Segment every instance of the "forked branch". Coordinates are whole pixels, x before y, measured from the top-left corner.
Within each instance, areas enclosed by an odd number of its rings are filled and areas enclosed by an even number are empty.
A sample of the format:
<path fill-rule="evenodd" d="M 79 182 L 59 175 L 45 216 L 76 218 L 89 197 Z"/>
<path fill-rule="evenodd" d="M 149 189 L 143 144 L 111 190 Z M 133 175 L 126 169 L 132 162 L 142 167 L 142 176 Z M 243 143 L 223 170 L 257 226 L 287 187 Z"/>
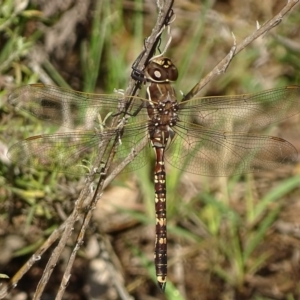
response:
<path fill-rule="evenodd" d="M 87 176 L 86 183 L 76 203 L 72 213 L 62 225 L 58 229 L 54 231 L 46 241 L 32 256 L 11 279 L 6 285 L 2 286 L 0 293 L 0 299 L 6 297 L 10 290 L 16 286 L 20 280 L 32 266 L 55 241 L 60 238 L 59 243 L 52 253 L 38 285 L 33 299 L 40 299 L 45 287 L 48 282 L 54 268 L 67 242 L 73 231 L 76 221 L 83 218 L 84 220 L 79 235 L 68 264 L 59 290 L 56 299 L 61 299 L 68 282 L 71 275 L 71 270 L 76 254 L 80 247 L 94 207 L 102 192 L 103 184 L 105 176 L 101 175 L 95 190 L 94 185 L 95 173 L 90 174 L 92 175 Z M 173 4 L 173 0 L 167 0 L 163 1 L 158 1 L 159 15 L 155 26 L 151 34 L 148 38 L 143 51 L 136 66 L 137 70 L 143 70 L 145 64 L 151 57 L 154 53 L 162 32 L 162 28 L 166 25 Z M 108 151 L 113 154 L 115 149 L 107 149 L 108 141 L 101 146 L 101 150 L 92 170 L 98 169 L 103 163 L 102 158 L 105 152 Z M 140 85 L 130 78 L 129 84 L 124 96 L 135 95 Z M 110 155 L 108 160 L 105 164 L 105 169 L 108 169 L 113 158 L 113 155 Z M 121 115 L 115 117 L 114 123 L 118 125 L 121 131 L 120 125 Z M 88 210 L 83 208 L 88 206 Z M 119 139 L 119 135 L 115 140 Z"/>
<path fill-rule="evenodd" d="M 280 24 L 283 18 L 300 0 L 288 0 L 286 4 L 278 14 L 264 24 L 258 28 L 251 34 L 243 40 L 240 44 L 236 44 L 234 37 L 234 44 L 227 56 L 221 60 L 219 64 L 209 73 L 200 81 L 192 88 L 190 92 L 186 94 L 182 101 L 188 100 L 196 96 L 201 90 L 204 86 L 221 74 L 225 72 L 232 59 L 252 42 L 275 27 Z"/>

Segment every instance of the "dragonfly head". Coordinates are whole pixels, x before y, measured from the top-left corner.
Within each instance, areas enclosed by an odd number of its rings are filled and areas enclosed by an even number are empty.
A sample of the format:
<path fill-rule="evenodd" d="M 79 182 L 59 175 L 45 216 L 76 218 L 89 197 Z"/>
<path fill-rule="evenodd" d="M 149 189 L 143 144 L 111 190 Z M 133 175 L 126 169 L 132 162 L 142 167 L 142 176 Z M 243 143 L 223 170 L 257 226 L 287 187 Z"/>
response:
<path fill-rule="evenodd" d="M 178 76 L 178 71 L 176 67 L 170 59 L 165 57 L 157 57 L 149 62 L 145 69 L 145 76 L 147 80 L 147 81 L 159 83 L 164 83 L 173 82 L 177 80 Z"/>

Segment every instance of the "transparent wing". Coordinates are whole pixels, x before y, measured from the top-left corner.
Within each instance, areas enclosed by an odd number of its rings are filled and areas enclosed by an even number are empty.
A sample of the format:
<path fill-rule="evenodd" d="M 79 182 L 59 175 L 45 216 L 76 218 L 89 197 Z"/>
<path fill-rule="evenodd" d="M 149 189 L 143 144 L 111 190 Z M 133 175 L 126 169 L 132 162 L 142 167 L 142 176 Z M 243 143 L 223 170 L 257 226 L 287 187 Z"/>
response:
<path fill-rule="evenodd" d="M 13 145 L 8 152 L 8 156 L 15 164 L 26 165 L 33 168 L 37 168 L 41 165 L 48 170 L 55 170 L 59 172 L 77 175 L 83 175 L 87 173 L 97 155 L 105 142 L 109 141 L 103 160 L 105 162 L 113 147 L 116 138 L 117 136 L 117 147 L 114 161 L 113 168 L 123 161 L 146 135 L 146 128 L 144 123 L 133 125 L 129 123 L 125 128 L 124 134 L 120 139 L 116 133 L 116 129 L 103 132 L 90 131 L 61 133 L 49 135 L 40 135 L 28 138 Z M 131 171 L 140 168 L 147 163 L 150 147 L 145 147 L 128 166 L 125 171 Z"/>
<path fill-rule="evenodd" d="M 287 161 L 295 161 L 298 153 L 291 144 L 279 138 L 239 133 L 232 133 L 232 130 L 245 131 L 262 128 L 272 123 L 299 113 L 299 103 L 300 87 L 296 86 L 270 90 L 255 94 L 233 96 L 196 98 L 179 104 L 179 120 L 174 128 L 177 134 L 171 145 L 167 160 L 176 167 L 193 173 L 206 175 L 221 176 L 257 171 L 263 168 L 274 168 Z M 16 89 L 9 97 L 9 102 L 41 119 L 47 120 L 70 127 L 83 123 L 86 119 L 93 124 L 89 127 L 94 128 L 93 123 L 101 111 L 103 121 L 107 115 L 112 115 L 119 112 L 122 95 L 105 95 L 89 94 L 63 89 L 53 86 L 36 84 Z M 10 156 L 16 163 L 18 159 L 22 162 L 29 161 L 31 165 L 48 164 L 51 169 L 56 169 L 63 172 L 76 173 L 78 169 L 76 163 L 81 162 L 87 157 L 94 157 L 101 146 L 101 142 L 111 137 L 108 130 L 117 130 L 104 125 L 105 132 L 100 133 L 90 132 L 58 134 L 50 136 L 44 135 L 31 138 L 19 143 L 12 147 Z M 146 135 L 147 121 L 147 115 L 145 107 L 146 99 L 137 97 L 129 97 L 125 100 L 134 99 L 133 112 L 139 112 L 137 116 L 130 118 L 118 147 L 115 162 L 119 163 L 131 152 Z M 150 147 L 146 147 L 129 166 L 126 170 L 133 170 L 145 164 Z"/>
<path fill-rule="evenodd" d="M 180 111 L 179 117 L 182 122 L 193 122 L 215 130 L 228 131 L 249 131 L 261 129 L 270 124 L 290 117 L 300 112 L 300 86 L 290 86 L 281 88 L 264 91 L 259 93 L 229 96 L 205 97 L 192 99 L 188 101 L 179 103 Z"/>
<path fill-rule="evenodd" d="M 99 116 L 104 123 L 106 121 L 109 127 L 111 118 L 108 116 L 113 116 L 120 111 L 124 111 L 124 107 L 120 107 L 121 101 L 124 97 L 127 102 L 134 99 L 132 111 L 133 114 L 143 106 L 146 99 L 138 97 L 125 97 L 121 94 L 105 95 L 84 93 L 58 87 L 40 84 L 32 84 L 15 89 L 8 97 L 8 102 L 22 110 L 28 112 L 37 118 L 70 128 L 76 127 L 80 125 L 88 125 L 84 127 L 95 128 L 93 123 L 98 118 L 97 123 L 99 123 Z M 145 110 L 144 115 L 147 114 Z"/>
<path fill-rule="evenodd" d="M 224 132 L 209 130 L 202 126 L 192 125 L 188 130 L 179 126 L 176 129 L 176 136 L 170 145 L 166 155 L 166 160 L 175 167 L 192 173 L 210 176 L 226 176 L 250 172 L 256 172 L 265 169 L 273 169 L 290 162 L 296 162 L 298 154 L 294 146 L 288 142 L 280 138 L 268 136 L 240 133 Z"/>
<path fill-rule="evenodd" d="M 272 123 L 277 122 L 290 117 L 300 112 L 300 86 L 289 86 L 281 88 L 269 90 L 254 94 L 246 94 L 240 95 L 207 97 L 195 98 L 185 102 L 180 102 L 178 115 L 182 122 L 191 122 L 205 126 L 215 130 L 241 131 L 258 130 Z M 109 127 L 111 119 L 106 116 L 112 116 L 125 109 L 120 106 L 120 100 L 124 99 L 123 95 L 119 94 L 105 95 L 84 93 L 52 86 L 36 84 L 16 88 L 9 96 L 9 103 L 26 111 L 38 118 L 71 128 L 83 124 L 89 123 L 88 128 L 93 128 L 93 122 L 98 118 L 100 112 L 102 121 L 106 120 Z M 141 115 L 146 116 L 145 104 L 149 100 L 139 97 L 125 97 L 125 101 L 134 100 L 131 112 L 134 115 L 137 111 Z"/>

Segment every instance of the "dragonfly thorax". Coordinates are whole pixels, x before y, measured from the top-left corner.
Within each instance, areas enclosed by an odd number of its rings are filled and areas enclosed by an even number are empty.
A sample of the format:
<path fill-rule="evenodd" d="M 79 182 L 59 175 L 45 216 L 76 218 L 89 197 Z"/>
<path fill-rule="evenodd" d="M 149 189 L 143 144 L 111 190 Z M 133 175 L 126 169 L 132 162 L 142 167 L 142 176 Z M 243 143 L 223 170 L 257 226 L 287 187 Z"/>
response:
<path fill-rule="evenodd" d="M 170 83 L 157 83 L 151 82 L 147 90 L 147 97 L 149 101 L 147 104 L 147 109 L 150 120 L 151 125 L 157 128 L 162 127 L 161 129 L 163 130 L 163 126 L 168 126 L 172 127 L 175 126 L 178 120 L 178 109 L 179 109 L 174 88 L 172 87 Z"/>

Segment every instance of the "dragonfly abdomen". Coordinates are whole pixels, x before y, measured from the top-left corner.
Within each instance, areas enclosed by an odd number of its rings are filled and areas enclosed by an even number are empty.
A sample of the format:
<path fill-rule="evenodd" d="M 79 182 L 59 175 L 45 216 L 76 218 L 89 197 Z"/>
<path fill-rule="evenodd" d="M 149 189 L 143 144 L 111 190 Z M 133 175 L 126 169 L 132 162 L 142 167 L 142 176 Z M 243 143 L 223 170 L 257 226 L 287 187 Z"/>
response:
<path fill-rule="evenodd" d="M 161 289 L 164 290 L 166 282 L 167 272 L 167 238 L 166 215 L 166 176 L 164 164 L 164 153 L 165 149 L 161 148 L 155 147 L 156 156 L 156 160 L 154 176 L 155 194 L 156 227 L 155 252 L 154 254 L 156 271 L 157 281 Z"/>

